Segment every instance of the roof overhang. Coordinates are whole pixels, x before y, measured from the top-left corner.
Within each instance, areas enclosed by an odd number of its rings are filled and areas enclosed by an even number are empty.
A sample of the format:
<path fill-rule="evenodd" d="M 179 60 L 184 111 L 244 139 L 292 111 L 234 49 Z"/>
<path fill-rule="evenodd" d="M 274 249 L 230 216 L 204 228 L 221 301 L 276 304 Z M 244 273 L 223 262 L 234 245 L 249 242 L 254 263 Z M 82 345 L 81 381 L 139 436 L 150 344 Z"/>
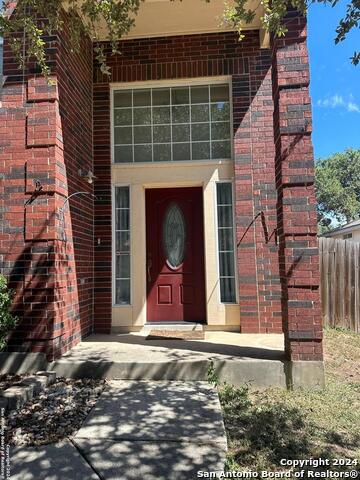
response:
<path fill-rule="evenodd" d="M 346 234 L 355 231 L 360 230 L 360 221 L 356 222 L 355 221 L 353 225 L 344 225 L 322 235 L 324 237 L 330 237 L 342 234 Z"/>
<path fill-rule="evenodd" d="M 168 36 L 223 32 L 232 31 L 230 27 L 224 23 L 223 18 L 224 7 L 227 2 L 223 0 L 210 0 L 210 3 L 203 0 L 144 0 L 140 7 L 138 15 L 135 18 L 135 25 L 124 39 L 131 39 L 155 37 Z M 244 25 L 244 30 L 259 29 L 260 41 L 261 48 L 268 48 L 268 37 L 261 29 L 261 23 L 260 19 L 263 14 L 263 10 L 257 0 L 249 0 L 248 4 L 249 8 L 256 10 L 256 16 L 251 24 Z M 104 27 L 100 29 L 99 34 L 101 40 L 108 40 L 107 29 Z"/>

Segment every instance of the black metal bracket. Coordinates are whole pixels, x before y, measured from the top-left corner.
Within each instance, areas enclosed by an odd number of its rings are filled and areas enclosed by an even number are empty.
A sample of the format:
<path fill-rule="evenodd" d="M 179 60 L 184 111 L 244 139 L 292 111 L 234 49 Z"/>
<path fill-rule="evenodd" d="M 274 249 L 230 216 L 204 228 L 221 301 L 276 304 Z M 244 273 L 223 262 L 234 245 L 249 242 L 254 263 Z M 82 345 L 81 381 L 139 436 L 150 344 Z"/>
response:
<path fill-rule="evenodd" d="M 273 236 L 275 237 L 275 245 L 278 245 L 278 239 L 277 228 L 275 228 L 272 232 L 270 236 L 269 235 L 266 223 L 266 219 L 265 215 L 263 211 L 259 211 L 254 217 L 249 224 L 241 238 L 238 242 L 236 247 L 239 247 L 243 239 L 247 233 L 250 228 L 260 216 L 261 220 L 261 223 L 263 228 L 265 239 L 265 244 L 268 244 Z"/>
<path fill-rule="evenodd" d="M 25 207 L 30 204 L 36 199 L 38 195 L 42 193 L 43 187 L 40 181 L 41 180 L 35 180 L 35 188 L 31 195 L 31 197 L 25 202 L 24 207 Z"/>

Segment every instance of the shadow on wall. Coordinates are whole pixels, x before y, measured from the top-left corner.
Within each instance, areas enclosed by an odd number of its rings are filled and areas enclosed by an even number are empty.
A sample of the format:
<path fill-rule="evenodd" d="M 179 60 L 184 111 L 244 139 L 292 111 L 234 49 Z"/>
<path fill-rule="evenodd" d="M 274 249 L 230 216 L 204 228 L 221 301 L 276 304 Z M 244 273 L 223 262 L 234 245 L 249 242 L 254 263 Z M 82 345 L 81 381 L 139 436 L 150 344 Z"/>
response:
<path fill-rule="evenodd" d="M 58 231 L 61 226 L 57 228 L 59 217 L 58 212 L 52 212 L 50 216 L 39 231 L 35 239 L 26 243 L 23 250 L 14 263 L 9 275 L 10 286 L 16 290 L 14 301 L 14 312 L 20 320 L 15 330 L 10 333 L 7 349 L 11 351 L 28 351 L 45 353 L 50 359 L 65 346 L 62 340 L 65 327 L 72 337 L 80 331 L 76 320 L 79 320 L 77 293 L 77 288 L 74 289 L 71 261 L 71 244 L 61 240 L 38 241 L 37 238 L 42 239 L 42 234 L 51 228 Z M 37 198 L 32 205 L 36 212 Z M 26 238 L 26 219 L 25 217 L 24 235 Z M 60 269 L 61 275 L 56 274 Z"/>
<path fill-rule="evenodd" d="M 70 348 L 93 330 L 93 203 L 79 198 L 73 199 L 68 210 L 64 227 L 68 233 L 66 242 L 61 240 L 61 224 L 58 213 L 58 208 L 66 197 L 77 191 L 86 189 L 92 194 L 92 189 L 79 174 L 79 170 L 93 170 L 92 142 L 92 43 L 85 39 L 81 54 L 71 53 L 68 44 L 69 36 L 65 26 L 62 36 L 46 39 L 57 53 L 48 61 L 55 76 L 59 72 L 57 85 L 49 87 L 42 80 L 33 64 L 28 63 L 24 81 L 11 62 L 9 46 L 5 45 L 8 62 L 3 66 L 7 76 L 4 87 L 4 95 L 29 81 L 36 91 L 37 96 L 31 104 L 23 104 L 24 97 L 19 96 L 13 109 L 17 109 L 23 123 L 16 138 L 24 148 L 24 158 L 29 158 L 28 163 L 9 168 L 9 181 L 16 180 L 16 186 L 10 186 L 8 190 L 24 194 L 24 198 L 16 198 L 16 206 L 25 203 L 30 198 L 28 194 L 29 181 L 40 181 L 43 187 L 40 195 L 30 204 L 25 207 L 23 223 L 19 212 L 14 225 L 18 225 L 13 243 L 4 254 L 5 261 L 16 258 L 8 272 L 11 287 L 17 290 L 14 306 L 14 310 L 21 320 L 17 328 L 11 335 L 8 349 L 45 352 L 50 357 L 59 355 Z M 44 129 L 46 124 L 49 145 L 40 144 L 39 136 Z M 25 122 L 25 115 L 28 111 L 33 115 L 32 123 Z M 27 139 L 29 124 L 31 129 L 32 140 L 27 145 Z M 12 148 L 13 135 L 9 134 L 9 144 L 5 147 Z M 19 178 L 25 179 L 25 190 L 19 185 Z M 27 237 L 26 222 L 29 222 L 31 235 Z M 31 147 L 33 155 L 28 157 L 25 153 Z M 9 211 L 13 205 L 12 198 L 9 202 Z M 57 119 L 52 123 L 52 115 Z"/>

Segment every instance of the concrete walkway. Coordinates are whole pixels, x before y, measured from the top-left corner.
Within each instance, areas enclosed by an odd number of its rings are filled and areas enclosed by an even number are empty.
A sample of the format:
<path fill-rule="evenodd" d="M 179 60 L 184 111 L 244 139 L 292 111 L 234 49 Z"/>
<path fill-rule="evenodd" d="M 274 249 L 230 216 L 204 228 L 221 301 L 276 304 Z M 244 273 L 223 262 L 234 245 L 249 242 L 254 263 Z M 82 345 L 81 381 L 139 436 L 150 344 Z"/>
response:
<path fill-rule="evenodd" d="M 226 437 L 217 392 L 207 382 L 190 382 L 112 381 L 97 403 L 72 441 L 38 448 L 18 448 L 11 451 L 12 480 L 75 480 L 79 479 L 132 480 L 143 478 L 147 480 L 184 480 L 197 478 L 197 470 L 219 471 L 223 469 L 226 452 Z"/>

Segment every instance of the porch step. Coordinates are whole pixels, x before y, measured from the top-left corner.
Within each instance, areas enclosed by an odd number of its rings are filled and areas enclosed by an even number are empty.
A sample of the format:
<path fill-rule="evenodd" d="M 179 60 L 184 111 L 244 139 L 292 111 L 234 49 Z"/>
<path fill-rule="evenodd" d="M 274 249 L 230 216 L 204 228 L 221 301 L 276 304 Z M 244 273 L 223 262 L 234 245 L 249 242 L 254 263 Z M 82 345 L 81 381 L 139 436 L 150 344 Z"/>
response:
<path fill-rule="evenodd" d="M 178 358 L 171 361 L 161 361 L 157 362 L 141 360 L 135 362 L 127 361 L 98 361 L 90 359 L 79 360 L 65 357 L 50 364 L 49 369 L 56 371 L 57 375 L 69 378 L 99 378 L 130 380 L 143 380 L 206 381 L 210 370 L 214 372 L 220 381 L 235 385 L 250 384 L 257 387 L 279 386 L 285 388 L 289 380 L 287 363 L 279 360 L 234 359 L 224 360 L 215 359 L 183 360 L 178 353 Z"/>

